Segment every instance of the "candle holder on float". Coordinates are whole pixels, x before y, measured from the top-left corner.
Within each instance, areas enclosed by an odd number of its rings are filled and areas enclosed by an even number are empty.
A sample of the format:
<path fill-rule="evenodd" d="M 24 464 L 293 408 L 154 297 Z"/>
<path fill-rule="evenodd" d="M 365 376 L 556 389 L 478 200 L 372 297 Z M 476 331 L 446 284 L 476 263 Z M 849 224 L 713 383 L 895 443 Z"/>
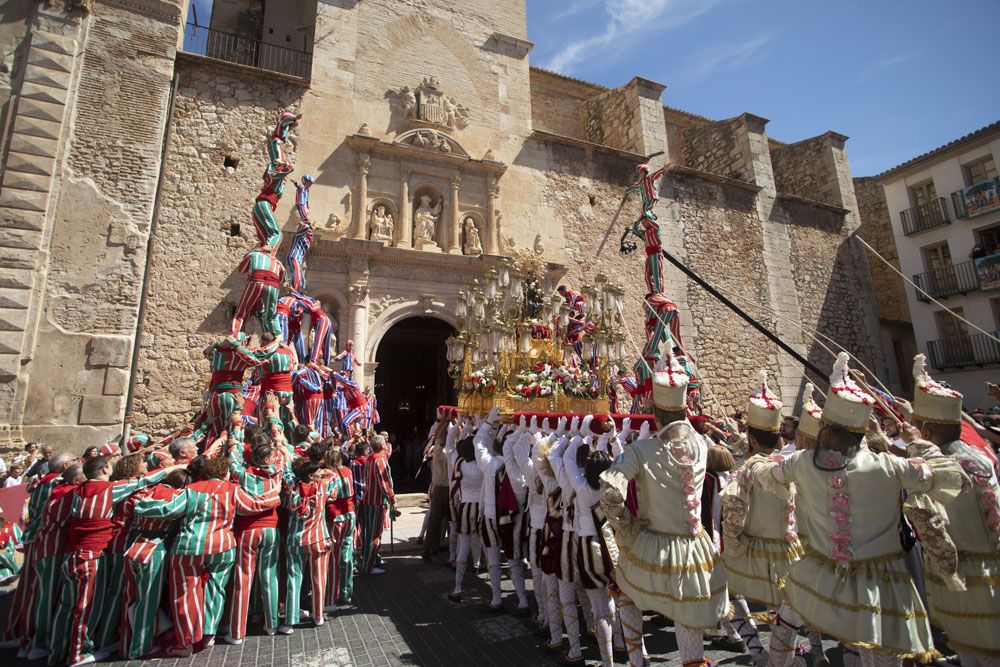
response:
<path fill-rule="evenodd" d="M 542 287 L 545 266 L 539 255 L 520 251 L 514 258 L 505 258 L 458 294 L 456 310 L 459 332 L 447 340 L 448 373 L 455 383 L 458 395 L 458 412 L 466 414 L 483 413 L 496 406 L 507 416 L 516 411 L 530 411 L 590 414 L 607 411 L 607 390 L 611 368 L 625 358 L 623 324 L 620 314 L 624 290 L 600 273 L 580 289 L 589 307 L 581 340 L 583 353 L 578 354 L 566 336 L 571 312 L 562 296 Z"/>

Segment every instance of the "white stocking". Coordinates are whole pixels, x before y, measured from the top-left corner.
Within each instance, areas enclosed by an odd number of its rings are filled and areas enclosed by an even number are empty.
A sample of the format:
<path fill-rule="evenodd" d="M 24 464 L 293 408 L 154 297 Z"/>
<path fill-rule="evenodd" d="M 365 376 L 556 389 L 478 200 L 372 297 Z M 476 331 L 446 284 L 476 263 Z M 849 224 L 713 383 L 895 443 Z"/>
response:
<path fill-rule="evenodd" d="M 462 585 L 467 566 L 469 556 L 471 547 L 471 536 L 462 534 L 457 536 L 457 544 L 455 566 L 455 587 L 452 593 L 460 594 L 462 590 Z"/>
<path fill-rule="evenodd" d="M 450 562 L 455 563 L 457 559 L 457 548 L 459 535 L 458 534 L 458 522 L 453 521 L 449 523 L 448 537 L 449 547 L 449 558 Z"/>
<path fill-rule="evenodd" d="M 614 615 L 614 604 L 604 587 L 599 589 L 587 589 L 587 593 L 595 619 L 595 629 L 601 656 L 602 667 L 613 667 L 612 628 L 611 621 Z"/>
<path fill-rule="evenodd" d="M 727 639 L 734 642 L 742 640 L 739 634 L 734 627 L 732 622 L 728 621 L 722 621 L 721 624 L 723 630 L 726 634 Z"/>
<path fill-rule="evenodd" d="M 575 658 L 581 655 L 579 618 L 576 605 L 577 601 L 577 592 L 575 583 L 559 580 L 558 593 L 561 612 L 569 642 L 569 657 Z"/>
<path fill-rule="evenodd" d="M 559 645 L 562 641 L 563 631 L 560 598 L 560 583 L 556 576 L 551 574 L 544 574 L 546 594 L 546 611 L 547 619 L 550 631 L 550 643 L 553 645 Z"/>
<path fill-rule="evenodd" d="M 689 628 L 675 622 L 674 632 L 683 665 L 696 664 L 701 664 L 704 660 L 704 644 L 702 631 Z"/>
<path fill-rule="evenodd" d="M 594 619 L 594 613 L 591 607 L 589 598 L 585 589 L 580 582 L 576 582 L 577 597 L 584 615 L 587 630 L 592 634 L 595 634 Z"/>
<path fill-rule="evenodd" d="M 478 570 L 481 564 L 483 547 L 481 537 L 478 532 L 470 536 L 472 537 L 471 544 L 471 552 L 474 570 Z"/>
<path fill-rule="evenodd" d="M 646 653 L 642 634 L 643 620 L 642 614 L 629 597 L 619 591 L 616 595 L 617 608 L 621 621 L 621 625 L 626 648 L 629 658 L 630 667 L 642 667 Z"/>
<path fill-rule="evenodd" d="M 501 591 L 501 580 L 500 549 L 498 546 L 486 547 L 487 561 L 492 592 L 492 597 L 491 606 L 496 607 L 502 604 Z"/>
<path fill-rule="evenodd" d="M 748 607 L 746 606 L 745 599 L 743 605 L 736 606 L 735 614 L 731 622 L 731 627 L 735 629 L 740 639 L 742 639 L 755 662 L 764 660 L 758 656 L 766 656 L 767 654 L 759 638 L 756 627 L 751 622 L 749 616 L 744 615 L 744 609 Z"/>
<path fill-rule="evenodd" d="M 536 620 L 539 625 L 547 625 L 547 580 L 541 569 L 536 566 L 532 566 L 531 570 L 534 593 L 538 614 Z"/>
<path fill-rule="evenodd" d="M 777 613 L 777 617 L 772 627 L 770 643 L 770 658 L 767 664 L 771 667 L 789 667 L 794 659 L 797 634 L 803 623 L 801 617 L 788 604 L 782 604 Z"/>
<path fill-rule="evenodd" d="M 524 573 L 523 566 L 520 560 L 507 559 L 508 565 L 510 572 L 510 577 L 518 598 L 518 609 L 526 609 L 529 607 L 528 600 L 526 593 Z"/>

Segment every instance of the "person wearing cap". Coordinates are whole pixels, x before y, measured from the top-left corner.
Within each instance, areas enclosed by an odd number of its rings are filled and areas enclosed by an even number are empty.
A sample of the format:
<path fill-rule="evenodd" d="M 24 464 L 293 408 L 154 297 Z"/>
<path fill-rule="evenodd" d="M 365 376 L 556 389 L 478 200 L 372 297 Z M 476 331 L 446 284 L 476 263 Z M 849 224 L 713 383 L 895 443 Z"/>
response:
<path fill-rule="evenodd" d="M 208 393 L 203 411 L 204 420 L 190 436 L 196 443 L 207 435 L 210 441 L 224 431 L 231 431 L 230 437 L 242 443 L 242 420 L 238 419 L 239 425 L 233 423 L 235 417 L 242 409 L 243 380 L 247 369 L 261 366 L 267 362 L 277 349 L 279 341 L 273 334 L 265 333 L 261 336 L 262 347 L 250 348 L 243 345 L 247 338 L 242 332 L 217 342 L 203 352 L 210 362 L 212 373 Z"/>
<path fill-rule="evenodd" d="M 980 451 L 960 439 L 962 423 L 962 394 L 936 382 L 926 372 L 924 354 L 916 355 L 913 372 L 916 386 L 913 404 L 913 420 L 922 437 L 938 446 L 945 455 L 960 466 L 963 483 L 957 498 L 945 507 L 946 529 L 959 552 L 958 575 L 964 582 L 964 591 L 948 584 L 933 572 L 933 549 L 925 544 L 924 552 L 927 594 L 931 618 L 947 632 L 949 646 L 958 652 L 963 666 L 1000 665 L 1000 635 L 997 631 L 1000 614 L 1000 489 L 995 471 L 990 462 Z"/>
<path fill-rule="evenodd" d="M 309 191 L 313 183 L 313 177 L 306 173 L 302 179 L 302 184 L 292 179 L 292 183 L 296 190 L 295 203 L 294 207 L 300 219 L 299 225 L 294 235 L 286 257 L 286 262 L 290 275 L 292 289 L 298 292 L 306 291 L 306 282 L 304 266 L 306 256 L 313 242 L 313 225 L 309 215 L 308 201 L 309 197 Z"/>
<path fill-rule="evenodd" d="M 116 442 L 108 441 L 101 446 L 98 454 L 104 457 L 113 468 L 122 457 L 122 452 L 119 446 Z"/>
<path fill-rule="evenodd" d="M 779 607 L 783 600 L 781 588 L 791 565 L 804 554 L 796 532 L 794 492 L 789 486 L 767 490 L 751 484 L 753 470 L 757 465 L 784 457 L 775 451 L 781 446 L 780 432 L 783 424 L 781 411 L 783 404 L 767 385 L 767 371 L 761 371 L 760 385 L 749 399 L 747 414 L 747 435 L 751 455 L 722 492 L 722 527 L 725 547 L 722 558 L 728 584 L 732 592 L 771 609 Z M 769 657 L 748 617 L 738 612 L 732 623 L 749 650 L 754 665 L 765 665 Z"/>
<path fill-rule="evenodd" d="M 935 656 L 927 614 L 904 564 L 897 533 L 900 491 L 908 491 L 906 506 L 918 508 L 923 499 L 948 503 L 962 487 L 958 466 L 925 441 L 911 443 L 911 459 L 873 453 L 864 443 L 875 399 L 855 382 L 848 367 L 849 354 L 841 352 L 834 366 L 815 451 L 797 451 L 783 459 L 760 463 L 748 473 L 746 483 L 757 484 L 780 495 L 796 485 L 796 520 L 809 536 L 804 556 L 792 564 L 783 587 L 784 599 L 774 623 L 770 642 L 771 666 L 784 667 L 792 663 L 795 635 L 805 624 L 846 644 L 860 647 L 862 665 L 899 665 L 903 657 L 926 662 Z"/>
<path fill-rule="evenodd" d="M 801 399 L 802 409 L 797 419 L 794 439 L 797 450 L 814 450 L 821 429 L 822 409 L 816 402 L 814 398 L 815 386 L 810 382 L 806 382 Z M 800 540 L 804 535 L 799 531 Z"/>
<path fill-rule="evenodd" d="M 615 530 L 619 553 L 614 579 L 618 588 L 638 609 L 655 611 L 674 620 L 677 641 L 683 665 L 705 665 L 702 629 L 715 627 L 728 612 L 728 590 L 721 564 L 717 561 L 712 541 L 701 525 L 700 499 L 706 470 L 709 440 L 695 431 L 686 418 L 686 396 L 689 378 L 674 358 L 669 354 L 663 369 L 654 373 L 652 388 L 653 413 L 657 432 L 652 438 L 638 440 L 625 449 L 620 459 L 601 475 L 601 508 Z M 627 622 L 623 609 L 622 625 L 627 645 L 633 646 L 640 638 L 633 635 L 637 629 L 641 635 L 641 615 L 638 622 Z M 635 480 L 638 494 L 638 514 L 634 517 L 626 507 L 625 500 L 630 480 Z"/>

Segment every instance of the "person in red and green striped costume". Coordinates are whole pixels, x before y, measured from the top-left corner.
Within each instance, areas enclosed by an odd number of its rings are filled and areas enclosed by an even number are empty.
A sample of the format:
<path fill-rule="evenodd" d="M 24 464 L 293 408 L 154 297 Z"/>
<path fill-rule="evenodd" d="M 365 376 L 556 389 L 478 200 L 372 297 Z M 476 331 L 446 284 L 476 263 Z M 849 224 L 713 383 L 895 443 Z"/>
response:
<path fill-rule="evenodd" d="M 277 510 L 269 507 L 261 513 L 237 516 L 233 529 L 236 542 L 236 559 L 232 592 L 229 601 L 229 628 L 222 640 L 235 645 L 242 644 L 246 634 L 246 625 L 250 607 L 250 595 L 256 570 L 257 589 L 263 603 L 265 633 L 273 634 L 278 625 L 279 592 L 278 587 L 279 536 Z M 241 490 L 257 499 L 281 490 L 285 448 L 277 446 L 262 434 L 256 434 L 247 456 L 241 447 L 235 444 L 229 450 L 231 480 L 239 484 Z M 273 396 L 267 410 L 269 414 L 277 408 Z"/>
<path fill-rule="evenodd" d="M 272 438 L 277 438 L 282 434 L 287 438 L 297 424 L 294 414 L 292 379 L 291 373 L 297 365 L 298 359 L 294 348 L 282 341 L 270 358 L 257 372 L 261 377 L 261 391 L 266 400 L 259 401 L 258 416 L 261 425 Z M 273 393 L 277 400 L 279 409 L 276 414 L 269 418 L 265 418 L 267 393 Z"/>
<path fill-rule="evenodd" d="M 260 246 L 247 253 L 237 268 L 238 273 L 247 274 L 247 283 L 241 298 L 236 307 L 231 323 L 230 334 L 235 337 L 241 332 L 245 319 L 251 312 L 255 312 L 262 331 L 269 332 L 277 336 L 282 336 L 282 328 L 277 316 L 277 306 L 280 295 L 280 287 L 285 275 L 284 265 L 274 256 L 276 246 Z"/>
<path fill-rule="evenodd" d="M 230 337 L 215 343 L 203 352 L 211 364 L 212 374 L 206 403 L 202 413 L 204 417 L 190 437 L 197 442 L 205 437 L 214 438 L 224 431 L 229 431 L 230 438 L 242 443 L 242 393 L 244 376 L 247 369 L 264 365 L 277 350 L 279 342 L 273 334 L 266 333 L 261 336 L 262 347 L 250 348 L 243 345 L 247 338 L 244 333 L 236 337 Z"/>
<path fill-rule="evenodd" d="M 231 527 L 237 515 L 255 515 L 277 506 L 280 493 L 275 489 L 257 498 L 241 489 L 238 484 L 229 481 L 230 458 L 198 456 L 187 467 L 194 481 L 181 493 L 170 500 L 141 499 L 136 503 L 135 514 L 139 517 L 179 520 L 179 531 L 170 548 L 169 567 L 172 622 L 174 626 L 175 644 L 166 653 L 174 657 L 191 656 L 195 642 L 211 647 L 223 611 L 227 584 L 235 558 L 236 541 Z"/>

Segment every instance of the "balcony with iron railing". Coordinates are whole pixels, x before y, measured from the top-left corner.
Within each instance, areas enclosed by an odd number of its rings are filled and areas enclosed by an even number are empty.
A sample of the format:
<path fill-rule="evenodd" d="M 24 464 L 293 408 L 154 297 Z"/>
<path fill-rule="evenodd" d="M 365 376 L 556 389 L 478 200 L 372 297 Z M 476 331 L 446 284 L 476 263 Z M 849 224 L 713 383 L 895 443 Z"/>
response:
<path fill-rule="evenodd" d="M 931 341 L 927 343 L 931 365 L 938 370 L 976 366 L 984 366 L 988 364 L 1000 364 L 1000 344 L 990 337 L 983 334 L 975 334 L 953 337 Z"/>
<path fill-rule="evenodd" d="M 913 276 L 914 283 L 932 297 L 936 299 L 941 299 L 957 295 L 962 295 L 983 289 L 974 261 L 969 261 L 919 274 Z M 931 301 L 923 292 L 916 291 L 917 299 L 923 302 Z"/>
<path fill-rule="evenodd" d="M 950 223 L 944 198 L 939 197 L 919 204 L 909 209 L 904 210 L 900 213 L 903 230 L 907 236 L 933 228 Z"/>
<path fill-rule="evenodd" d="M 994 178 L 974 184 L 956 191 L 951 194 L 952 205 L 957 219 L 970 219 L 994 211 L 1000 210 L 1000 178 Z"/>
<path fill-rule="evenodd" d="M 206 26 L 188 23 L 186 26 L 182 51 L 218 60 L 295 77 L 308 81 L 311 73 L 312 54 L 307 52 L 266 43 L 260 40 L 212 29 Z"/>

